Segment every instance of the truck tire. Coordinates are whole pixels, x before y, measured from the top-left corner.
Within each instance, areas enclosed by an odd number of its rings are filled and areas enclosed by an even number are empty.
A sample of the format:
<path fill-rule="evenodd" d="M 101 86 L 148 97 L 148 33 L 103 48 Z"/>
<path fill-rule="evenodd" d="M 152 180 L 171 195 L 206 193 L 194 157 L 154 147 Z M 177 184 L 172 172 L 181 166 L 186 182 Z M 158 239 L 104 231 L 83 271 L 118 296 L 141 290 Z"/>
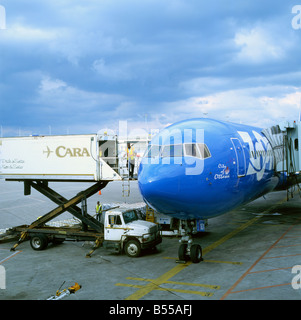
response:
<path fill-rule="evenodd" d="M 141 251 L 141 247 L 140 243 L 136 240 L 130 240 L 126 243 L 125 248 L 125 253 L 130 257 L 138 257 L 140 255 Z"/>
<path fill-rule="evenodd" d="M 32 248 L 32 249 L 37 250 L 43 250 L 47 247 L 48 243 L 48 237 L 46 235 L 42 234 L 37 234 L 32 236 L 31 236 L 30 240 L 30 244 Z"/>

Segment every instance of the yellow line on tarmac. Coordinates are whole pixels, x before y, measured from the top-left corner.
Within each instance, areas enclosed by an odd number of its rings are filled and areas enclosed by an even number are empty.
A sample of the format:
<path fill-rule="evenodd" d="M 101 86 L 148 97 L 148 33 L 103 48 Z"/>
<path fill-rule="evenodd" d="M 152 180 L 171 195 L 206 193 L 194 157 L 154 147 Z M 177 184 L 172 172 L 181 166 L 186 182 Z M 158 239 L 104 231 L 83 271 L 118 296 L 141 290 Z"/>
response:
<path fill-rule="evenodd" d="M 203 262 L 208 263 L 220 263 L 229 264 L 238 265 L 242 265 L 242 262 L 225 261 L 212 260 L 209 260 L 205 259 L 207 260 L 203 260 Z M 178 260 L 178 258 L 172 257 L 165 257 L 162 259 Z"/>
<path fill-rule="evenodd" d="M 155 279 L 150 283 L 144 286 L 139 290 L 125 299 L 126 300 L 138 300 L 140 299 L 152 291 L 160 288 L 159 286 L 164 283 L 177 274 L 187 267 L 193 262 L 190 261 L 185 264 L 179 264 L 167 272 L 156 279 Z"/>
<path fill-rule="evenodd" d="M 164 290 L 173 291 L 168 289 L 163 289 L 159 286 L 167 282 L 167 281 L 192 264 L 192 262 L 190 261 L 183 264 L 179 264 L 156 279 L 142 287 L 136 292 L 125 299 L 126 300 L 138 300 L 140 299 L 149 293 L 154 290 Z M 207 247 L 203 251 L 203 255 L 205 255 L 225 242 L 236 235 L 236 234 L 245 229 L 256 222 L 265 215 L 262 214 L 255 217 L 242 225 L 217 241 Z M 278 202 L 263 213 L 267 213 L 269 212 L 281 204 L 286 201 L 286 197 Z M 182 292 L 184 291 L 176 291 L 178 292 Z"/>
<path fill-rule="evenodd" d="M 169 284 L 173 284 L 184 285 L 191 286 L 204 287 L 212 289 L 220 289 L 220 286 L 214 285 L 203 284 L 191 283 L 182 282 L 172 281 L 167 281 L 164 283 Z M 132 277 L 127 277 L 126 279 L 131 280 L 144 281 L 151 282 L 155 280 L 149 279 L 140 278 Z"/>
<path fill-rule="evenodd" d="M 212 244 L 207 247 L 203 250 L 203 255 L 204 255 L 211 251 L 234 236 L 241 231 L 245 229 L 256 222 L 258 220 L 263 217 L 261 216 L 256 216 L 256 217 L 250 220 L 234 230 L 228 234 Z"/>
<path fill-rule="evenodd" d="M 154 290 L 159 290 L 160 288 L 159 286 L 167 282 L 171 278 L 180 272 L 187 267 L 193 262 L 189 261 L 184 264 L 180 264 L 176 266 L 167 272 L 143 287 L 136 292 L 125 299 L 126 300 L 138 300 L 140 299 L 149 293 Z M 229 239 L 255 222 L 263 216 L 257 216 L 249 221 L 214 243 L 203 250 L 203 255 L 208 253 Z"/>
<path fill-rule="evenodd" d="M 211 292 L 206 292 L 190 290 L 178 289 L 171 288 L 173 289 L 168 288 L 156 287 L 155 286 L 154 290 L 172 292 L 177 292 L 181 293 L 194 294 L 204 296 L 206 297 L 210 297 L 214 294 Z M 116 286 L 121 286 L 135 288 L 143 288 L 143 286 L 139 285 L 124 284 L 118 283 L 117 282 Z M 128 298 L 127 300 L 129 300 Z"/>

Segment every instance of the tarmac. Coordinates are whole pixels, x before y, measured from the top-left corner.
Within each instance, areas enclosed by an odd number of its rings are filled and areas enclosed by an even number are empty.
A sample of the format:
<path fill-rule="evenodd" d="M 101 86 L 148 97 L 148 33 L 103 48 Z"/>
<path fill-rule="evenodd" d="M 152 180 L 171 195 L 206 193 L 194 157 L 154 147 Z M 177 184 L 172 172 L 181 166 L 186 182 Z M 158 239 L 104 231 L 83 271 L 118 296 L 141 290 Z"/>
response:
<path fill-rule="evenodd" d="M 101 248 L 97 249 L 89 259 L 84 256 L 91 250 L 91 242 L 66 242 L 58 245 L 50 244 L 46 250 L 34 252 L 28 241 L 21 243 L 14 252 L 10 251 L 15 242 L 0 244 L 0 300 L 45 300 L 56 293 L 59 288 L 64 289 L 77 283 L 81 285 L 81 289 L 63 299 L 66 300 L 112 300 L 107 306 L 126 300 L 143 301 L 167 301 L 171 303 L 203 300 L 207 301 L 220 300 L 301 300 L 301 205 L 300 196 L 297 191 L 287 202 L 287 192 L 283 191 L 269 194 L 249 204 L 216 218 L 210 220 L 206 231 L 195 236 L 194 240 L 202 246 L 204 262 L 198 263 L 177 263 L 179 242 L 179 237 L 164 237 L 162 242 L 155 251 L 146 251 L 140 258 L 133 258 Z M 24 224 L 28 224 L 57 206 L 33 189 L 31 195 L 23 196 L 23 183 L 0 180 L 0 232 L 4 232 L 6 228 Z M 136 181 L 131 181 L 130 197 L 122 197 L 122 182 L 112 182 L 99 193 L 87 199 L 88 213 L 94 215 L 96 201 L 100 201 L 105 204 L 118 204 L 131 207 L 143 204 Z M 89 183 L 49 183 L 51 187 L 68 199 L 88 187 Z M 70 213 L 65 213 L 55 219 L 61 221 L 72 219 Z M 107 312 L 123 312 L 115 308 Z"/>

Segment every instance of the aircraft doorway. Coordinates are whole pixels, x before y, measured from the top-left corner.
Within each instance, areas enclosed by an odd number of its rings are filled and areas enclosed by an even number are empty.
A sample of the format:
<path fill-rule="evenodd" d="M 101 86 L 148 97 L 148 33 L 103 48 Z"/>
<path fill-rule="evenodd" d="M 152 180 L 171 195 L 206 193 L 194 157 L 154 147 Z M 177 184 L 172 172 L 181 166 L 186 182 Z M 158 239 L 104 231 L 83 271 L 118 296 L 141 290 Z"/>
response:
<path fill-rule="evenodd" d="M 233 144 L 236 155 L 237 165 L 237 171 L 238 177 L 242 177 L 246 175 L 246 163 L 245 156 L 242 145 L 239 139 L 237 138 L 231 138 L 231 140 Z"/>

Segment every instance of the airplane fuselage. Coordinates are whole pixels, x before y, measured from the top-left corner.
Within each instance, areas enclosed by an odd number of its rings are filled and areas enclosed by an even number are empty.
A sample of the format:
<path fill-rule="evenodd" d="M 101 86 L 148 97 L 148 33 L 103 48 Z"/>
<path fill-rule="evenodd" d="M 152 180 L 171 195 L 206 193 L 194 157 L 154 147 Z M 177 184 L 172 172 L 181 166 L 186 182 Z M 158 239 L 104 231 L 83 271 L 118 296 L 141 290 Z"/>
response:
<path fill-rule="evenodd" d="M 282 188 L 286 182 L 284 176 L 275 175 L 275 157 L 270 143 L 259 128 L 243 125 L 202 118 L 182 121 L 172 125 L 166 128 L 150 142 L 149 148 L 142 160 L 139 168 L 138 177 L 139 188 L 145 202 L 158 212 L 166 214 L 183 220 L 196 219 L 208 219 L 225 213 L 239 206 L 249 202 L 271 191 Z"/>

